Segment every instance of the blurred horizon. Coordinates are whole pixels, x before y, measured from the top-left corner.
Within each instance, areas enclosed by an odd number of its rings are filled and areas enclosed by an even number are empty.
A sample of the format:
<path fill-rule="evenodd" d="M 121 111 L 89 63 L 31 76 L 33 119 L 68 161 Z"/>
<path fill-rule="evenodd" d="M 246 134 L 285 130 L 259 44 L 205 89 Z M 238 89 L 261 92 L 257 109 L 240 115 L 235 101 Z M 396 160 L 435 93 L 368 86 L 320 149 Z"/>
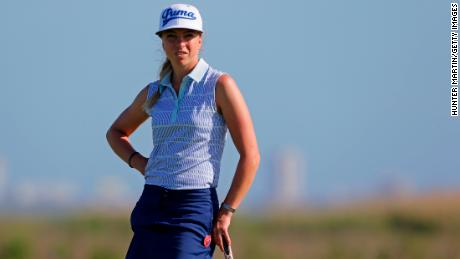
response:
<path fill-rule="evenodd" d="M 460 188 L 457 184 L 441 186 L 432 185 L 423 188 L 417 187 L 414 183 L 402 177 L 393 177 L 382 178 L 368 188 L 364 188 L 352 191 L 344 190 L 322 196 L 308 196 L 305 190 L 306 167 L 305 160 L 296 149 L 285 149 L 272 156 L 267 188 L 270 188 L 270 194 L 260 198 L 256 203 L 242 203 L 242 210 L 251 214 L 257 214 L 262 210 L 276 207 L 285 208 L 307 208 L 314 209 L 340 206 L 361 202 L 385 199 L 400 199 L 421 197 L 443 193 L 452 193 L 460 195 Z M 115 177 L 106 177 L 94 190 L 90 190 L 86 193 L 81 193 L 78 187 L 64 182 L 49 182 L 23 183 L 16 186 L 8 184 L 8 178 L 5 160 L 0 160 L 0 211 L 12 213 L 22 212 L 31 213 L 35 212 L 40 213 L 49 210 L 51 215 L 56 212 L 75 211 L 79 209 L 90 209 L 129 210 L 135 203 L 143 189 L 135 190 L 140 193 L 128 195 L 129 191 L 126 185 Z"/>

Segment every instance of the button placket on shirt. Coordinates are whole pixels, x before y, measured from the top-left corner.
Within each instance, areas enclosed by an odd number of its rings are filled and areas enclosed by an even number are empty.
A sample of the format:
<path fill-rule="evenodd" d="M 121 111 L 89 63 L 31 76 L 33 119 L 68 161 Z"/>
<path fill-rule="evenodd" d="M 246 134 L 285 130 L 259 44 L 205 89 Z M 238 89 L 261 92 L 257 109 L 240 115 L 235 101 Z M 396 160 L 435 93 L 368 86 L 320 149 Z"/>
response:
<path fill-rule="evenodd" d="M 178 95 L 177 97 L 176 93 L 174 89 L 172 89 L 175 99 L 175 107 L 172 113 L 171 118 L 171 123 L 172 123 L 176 122 L 177 118 L 178 111 L 180 107 L 186 88 L 190 79 L 189 77 L 185 77 L 182 81 L 180 86 Z"/>

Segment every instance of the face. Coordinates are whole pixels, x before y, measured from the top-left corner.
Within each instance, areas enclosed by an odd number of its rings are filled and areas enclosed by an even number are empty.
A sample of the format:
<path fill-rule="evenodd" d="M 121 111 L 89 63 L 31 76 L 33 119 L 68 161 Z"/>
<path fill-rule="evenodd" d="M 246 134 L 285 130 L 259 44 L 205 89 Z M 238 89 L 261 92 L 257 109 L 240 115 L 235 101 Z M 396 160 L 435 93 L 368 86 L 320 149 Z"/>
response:
<path fill-rule="evenodd" d="M 188 29 L 171 29 L 161 33 L 161 37 L 164 51 L 167 57 L 171 62 L 179 65 L 186 66 L 191 64 L 195 64 L 198 60 L 198 55 L 201 48 L 202 42 L 201 34 L 200 32 Z"/>

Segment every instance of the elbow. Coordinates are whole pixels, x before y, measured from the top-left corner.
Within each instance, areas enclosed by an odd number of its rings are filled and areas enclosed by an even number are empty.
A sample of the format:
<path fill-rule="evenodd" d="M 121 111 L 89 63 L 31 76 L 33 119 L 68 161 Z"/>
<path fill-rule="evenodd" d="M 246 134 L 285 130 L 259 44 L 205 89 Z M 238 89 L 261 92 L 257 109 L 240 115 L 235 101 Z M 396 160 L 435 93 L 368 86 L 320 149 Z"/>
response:
<path fill-rule="evenodd" d="M 111 143 L 113 139 L 114 134 L 114 130 L 113 127 L 111 127 L 107 130 L 106 135 L 106 139 L 109 144 L 111 144 Z"/>
<path fill-rule="evenodd" d="M 242 158 L 248 162 L 251 166 L 251 167 L 255 173 L 256 172 L 259 166 L 260 162 L 260 155 L 258 151 L 256 150 L 257 151 L 249 152 L 240 157 Z"/>
<path fill-rule="evenodd" d="M 111 137 L 112 133 L 111 134 L 112 128 L 109 128 L 106 133 L 106 139 L 109 144 L 110 144 Z"/>
<path fill-rule="evenodd" d="M 121 139 L 129 137 L 129 135 L 124 131 L 120 130 L 120 129 L 113 126 L 112 126 L 107 130 L 106 135 L 107 142 L 112 146 L 115 143 Z"/>
<path fill-rule="evenodd" d="M 260 162 L 260 152 L 259 154 L 258 150 L 254 156 L 255 166 L 255 170 L 257 170 L 259 166 Z"/>

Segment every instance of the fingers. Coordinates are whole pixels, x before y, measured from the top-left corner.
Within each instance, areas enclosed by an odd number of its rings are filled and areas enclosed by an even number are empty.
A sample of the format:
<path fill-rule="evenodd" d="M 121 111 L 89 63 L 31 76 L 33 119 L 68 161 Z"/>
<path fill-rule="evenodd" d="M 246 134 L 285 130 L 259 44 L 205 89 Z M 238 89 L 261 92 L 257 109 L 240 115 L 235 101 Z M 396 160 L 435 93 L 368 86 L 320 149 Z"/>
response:
<path fill-rule="evenodd" d="M 229 234 L 228 231 L 224 230 L 221 235 L 224 240 L 222 241 L 224 242 L 229 246 L 231 246 L 231 239 Z"/>
<path fill-rule="evenodd" d="M 230 223 L 231 218 L 231 214 L 219 214 L 219 216 L 215 223 L 214 227 L 213 228 L 213 236 L 214 242 L 219 248 L 222 252 L 226 252 L 224 246 L 230 246 L 231 244 L 231 239 L 228 230 Z"/>
<path fill-rule="evenodd" d="M 219 230 L 215 227 L 213 230 L 213 234 L 214 238 L 213 236 L 214 241 L 221 251 L 222 252 L 224 252 L 223 241 L 222 242 L 222 237 Z"/>
<path fill-rule="evenodd" d="M 225 252 L 225 247 L 231 246 L 231 239 L 229 234 L 227 230 L 222 229 L 220 230 L 216 228 L 214 228 L 213 233 L 213 238 L 215 243 L 219 248 L 222 251 L 220 252 Z"/>

